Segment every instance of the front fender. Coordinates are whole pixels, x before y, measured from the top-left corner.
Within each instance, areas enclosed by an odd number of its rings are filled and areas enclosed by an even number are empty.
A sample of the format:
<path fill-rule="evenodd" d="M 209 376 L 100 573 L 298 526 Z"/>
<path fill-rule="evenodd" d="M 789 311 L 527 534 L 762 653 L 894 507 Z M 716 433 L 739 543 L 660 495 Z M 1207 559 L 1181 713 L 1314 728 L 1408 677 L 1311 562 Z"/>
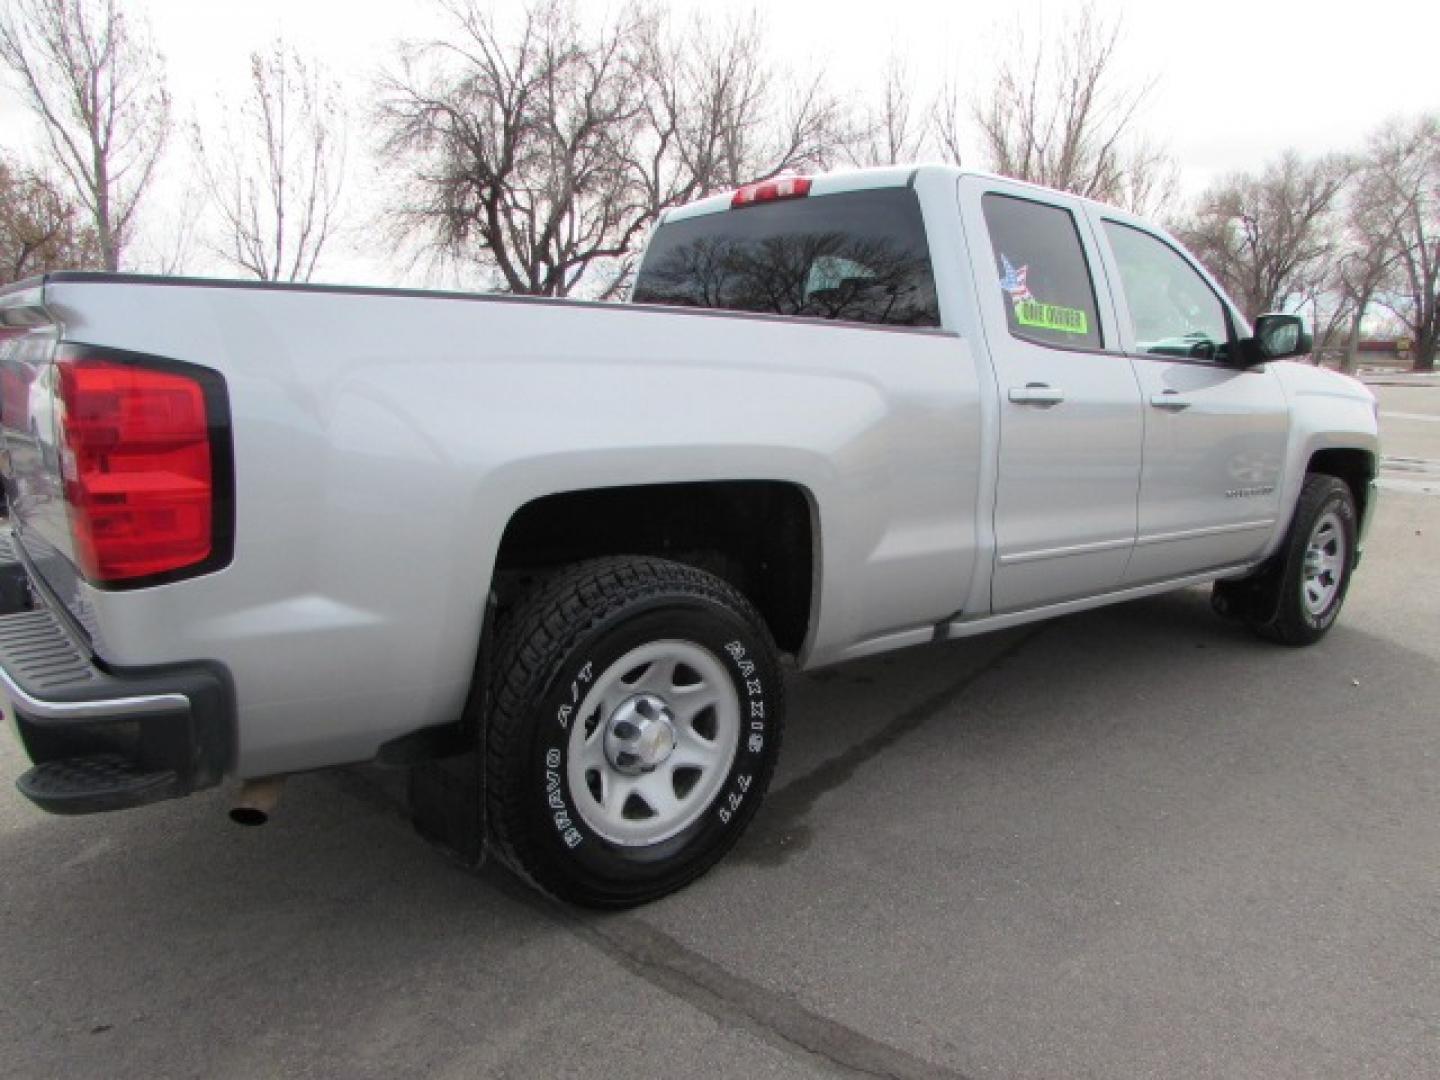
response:
<path fill-rule="evenodd" d="M 1368 462 L 1367 482 L 1373 480 L 1378 471 L 1381 450 L 1375 394 L 1356 379 L 1306 364 L 1284 362 L 1275 364 L 1275 370 L 1289 402 L 1291 421 L 1287 451 L 1281 517 L 1265 555 L 1276 552 L 1287 535 L 1303 482 L 1317 456 L 1325 451 L 1342 450 L 1364 455 Z M 1367 501 L 1361 524 L 1362 536 L 1373 516 L 1373 485 L 1371 498 Z"/>

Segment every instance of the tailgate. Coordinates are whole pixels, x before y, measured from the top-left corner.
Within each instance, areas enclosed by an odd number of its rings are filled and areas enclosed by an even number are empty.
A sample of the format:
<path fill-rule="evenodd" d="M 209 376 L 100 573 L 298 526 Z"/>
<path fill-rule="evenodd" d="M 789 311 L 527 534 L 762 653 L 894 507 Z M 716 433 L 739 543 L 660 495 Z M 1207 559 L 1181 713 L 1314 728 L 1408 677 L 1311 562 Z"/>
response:
<path fill-rule="evenodd" d="M 56 428 L 56 370 L 54 362 L 60 332 L 43 305 L 43 285 L 31 280 L 0 292 L 0 473 L 11 523 L 27 554 L 44 566 L 61 596 L 71 595 L 74 577 L 70 533 L 64 498 Z"/>
<path fill-rule="evenodd" d="M 0 290 L 0 469 L 19 555 L 83 627 L 88 624 L 86 595 L 151 587 L 209 573 L 228 564 L 233 547 L 233 475 L 227 390 L 222 376 L 207 367 L 68 338 L 65 328 L 85 313 L 60 307 L 53 277 Z"/>

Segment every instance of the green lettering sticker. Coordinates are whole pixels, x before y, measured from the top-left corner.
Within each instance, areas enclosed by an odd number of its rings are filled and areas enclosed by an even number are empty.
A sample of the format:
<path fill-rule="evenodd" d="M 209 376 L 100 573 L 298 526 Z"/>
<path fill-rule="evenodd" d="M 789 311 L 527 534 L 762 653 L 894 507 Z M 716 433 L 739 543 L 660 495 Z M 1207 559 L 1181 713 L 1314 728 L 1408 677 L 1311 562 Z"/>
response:
<path fill-rule="evenodd" d="M 1088 318 L 1083 310 L 1028 300 L 1015 304 L 1016 320 L 1022 325 L 1064 333 L 1083 335 L 1088 333 Z"/>

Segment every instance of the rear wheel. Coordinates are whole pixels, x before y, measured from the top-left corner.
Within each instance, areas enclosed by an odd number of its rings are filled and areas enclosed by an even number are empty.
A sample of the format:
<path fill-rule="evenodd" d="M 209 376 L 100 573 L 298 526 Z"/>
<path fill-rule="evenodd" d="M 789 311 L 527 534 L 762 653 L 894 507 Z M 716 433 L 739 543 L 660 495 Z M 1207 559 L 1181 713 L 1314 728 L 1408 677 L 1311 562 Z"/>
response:
<path fill-rule="evenodd" d="M 732 846 L 754 813 L 770 779 L 780 743 L 783 702 L 781 678 L 773 644 L 762 621 L 742 595 L 710 574 L 679 564 L 648 558 L 612 558 L 579 564 L 544 583 L 514 612 L 497 650 L 486 759 L 489 818 L 501 858 L 543 890 L 567 901 L 595 907 L 624 907 L 663 896 L 701 875 Z"/>

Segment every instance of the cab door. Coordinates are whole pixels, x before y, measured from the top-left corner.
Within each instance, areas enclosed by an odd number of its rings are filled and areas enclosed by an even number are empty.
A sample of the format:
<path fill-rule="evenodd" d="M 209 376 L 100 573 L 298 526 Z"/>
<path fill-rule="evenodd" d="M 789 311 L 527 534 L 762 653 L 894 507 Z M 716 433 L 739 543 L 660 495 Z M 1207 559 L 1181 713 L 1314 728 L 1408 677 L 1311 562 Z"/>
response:
<path fill-rule="evenodd" d="M 999 400 L 999 452 L 994 514 L 996 552 L 992 580 L 992 611 L 1006 612 L 1102 593 L 1119 586 L 1134 543 L 1143 427 L 1140 393 L 1131 364 L 1121 350 L 1091 228 L 1077 199 L 991 178 L 967 176 L 960 181 L 960 203 L 972 259 L 985 339 L 991 356 Z"/>
<path fill-rule="evenodd" d="M 1289 422 L 1289 405 L 1271 365 L 1242 369 L 1232 362 L 1237 334 L 1245 332 L 1216 289 L 1177 247 L 1138 221 L 1102 212 L 1096 216 L 1116 294 L 1122 340 L 1131 355 L 1144 404 L 1144 448 L 1135 550 L 1125 574 L 1126 583 L 1141 584 L 1240 563 L 1259 556 L 1277 526 Z"/>

